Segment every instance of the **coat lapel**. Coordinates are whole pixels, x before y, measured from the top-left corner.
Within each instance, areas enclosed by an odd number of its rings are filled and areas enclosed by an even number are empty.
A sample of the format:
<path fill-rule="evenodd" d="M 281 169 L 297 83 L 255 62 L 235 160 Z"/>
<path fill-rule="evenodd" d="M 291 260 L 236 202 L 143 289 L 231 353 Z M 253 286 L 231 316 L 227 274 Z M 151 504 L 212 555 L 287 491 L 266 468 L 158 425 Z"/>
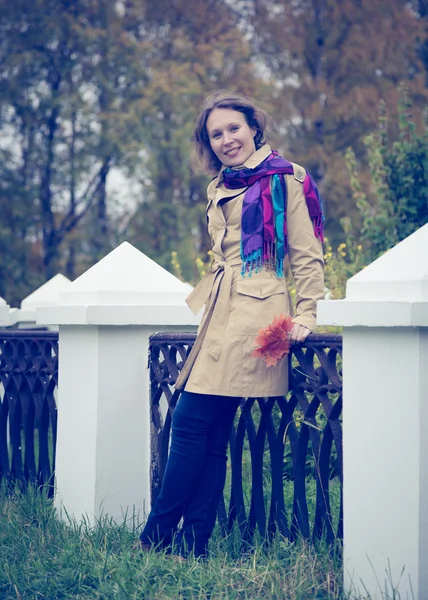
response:
<path fill-rule="evenodd" d="M 225 187 L 223 183 L 223 173 L 225 166 L 221 168 L 215 184 L 215 192 L 214 203 L 217 207 L 218 202 L 223 199 L 228 197 L 230 198 L 238 196 L 246 191 L 247 187 L 232 190 Z M 270 145 L 266 144 L 252 154 L 242 166 L 244 168 L 254 169 L 264 160 L 269 156 L 272 151 Z"/>
<path fill-rule="evenodd" d="M 223 173 L 225 166 L 223 165 L 220 170 L 217 178 L 212 181 L 209 187 L 209 197 L 206 211 L 207 215 L 211 205 L 215 211 L 219 213 L 219 217 L 222 223 L 226 223 L 223 212 L 218 205 L 220 201 L 226 198 L 233 198 L 242 194 L 246 191 L 247 187 L 232 190 L 225 187 L 223 183 Z M 248 168 L 252 169 L 256 167 L 269 156 L 272 151 L 270 145 L 266 144 L 251 155 L 249 159 L 242 165 L 242 168 Z"/>

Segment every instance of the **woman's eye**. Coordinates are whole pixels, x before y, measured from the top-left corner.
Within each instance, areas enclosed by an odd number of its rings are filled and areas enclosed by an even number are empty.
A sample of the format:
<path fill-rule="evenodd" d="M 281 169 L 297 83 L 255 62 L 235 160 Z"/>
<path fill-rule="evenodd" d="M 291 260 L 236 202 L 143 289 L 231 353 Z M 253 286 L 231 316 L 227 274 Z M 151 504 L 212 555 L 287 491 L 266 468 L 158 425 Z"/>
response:
<path fill-rule="evenodd" d="M 214 133 L 212 136 L 213 139 L 218 139 L 220 136 L 220 134 L 218 133 Z"/>
<path fill-rule="evenodd" d="M 232 126 L 230 130 L 233 132 L 237 131 L 239 128 L 239 126 Z"/>

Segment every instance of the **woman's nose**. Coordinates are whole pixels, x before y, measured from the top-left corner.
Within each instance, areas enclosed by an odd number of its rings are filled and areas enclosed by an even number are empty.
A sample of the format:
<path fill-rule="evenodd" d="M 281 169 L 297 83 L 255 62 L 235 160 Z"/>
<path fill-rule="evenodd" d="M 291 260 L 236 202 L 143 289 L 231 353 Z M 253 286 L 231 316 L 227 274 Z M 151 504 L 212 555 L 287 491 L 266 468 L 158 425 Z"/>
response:
<path fill-rule="evenodd" d="M 231 134 L 228 132 L 227 132 L 223 134 L 223 143 L 226 144 L 230 143 L 230 142 L 232 138 Z"/>

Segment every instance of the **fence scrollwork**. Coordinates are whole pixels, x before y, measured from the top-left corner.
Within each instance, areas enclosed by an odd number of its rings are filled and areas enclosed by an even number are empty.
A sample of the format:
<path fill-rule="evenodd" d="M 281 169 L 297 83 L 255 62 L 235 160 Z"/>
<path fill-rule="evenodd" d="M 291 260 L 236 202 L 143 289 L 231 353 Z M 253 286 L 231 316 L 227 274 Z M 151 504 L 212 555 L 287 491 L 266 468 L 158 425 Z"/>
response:
<path fill-rule="evenodd" d="M 230 438 L 230 469 L 224 497 L 219 507 L 219 521 L 227 532 L 236 521 L 244 538 L 250 537 L 257 528 L 263 537 L 278 530 L 292 540 L 299 534 L 307 538 L 318 538 L 323 535 L 330 541 L 343 537 L 342 473 L 342 377 L 341 364 L 342 344 L 341 335 L 310 335 L 305 344 L 293 346 L 289 356 L 289 392 L 287 397 L 242 399 Z M 173 386 L 195 339 L 195 334 L 163 333 L 151 336 L 150 346 L 152 473 L 152 500 L 157 496 L 168 456 L 172 414 L 180 395 Z"/>
<path fill-rule="evenodd" d="M 58 333 L 42 331 L 5 331 L 0 332 L 0 480 L 30 482 L 40 485 L 47 483 L 52 484 L 55 461 L 57 410 L 55 396 L 58 379 Z"/>
<path fill-rule="evenodd" d="M 219 521 L 225 531 L 230 531 L 236 522 L 243 538 L 250 538 L 256 529 L 264 536 L 279 531 L 292 540 L 299 534 L 309 539 L 324 536 L 330 541 L 343 538 L 342 473 L 342 339 L 336 335 L 311 335 L 303 345 L 293 346 L 288 358 L 290 389 L 287 397 L 242 399 L 230 437 L 230 463 L 224 496 L 219 507 Z M 0 480 L 30 482 L 37 484 L 53 483 L 57 424 L 56 394 L 58 379 L 58 334 L 54 332 L 6 330 L 0 332 Z M 173 387 L 195 340 L 195 333 L 159 333 L 150 337 L 150 375 L 152 483 L 152 501 L 158 494 L 168 455 L 172 414 L 180 395 Z"/>

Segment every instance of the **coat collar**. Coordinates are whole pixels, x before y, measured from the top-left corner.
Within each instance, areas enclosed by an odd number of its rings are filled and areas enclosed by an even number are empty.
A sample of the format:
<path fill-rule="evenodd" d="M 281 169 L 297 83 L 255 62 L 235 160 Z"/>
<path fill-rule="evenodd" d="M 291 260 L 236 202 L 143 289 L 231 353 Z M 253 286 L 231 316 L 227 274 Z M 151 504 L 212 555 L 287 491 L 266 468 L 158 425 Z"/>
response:
<path fill-rule="evenodd" d="M 225 187 L 223 183 L 223 171 L 227 167 L 223 165 L 220 170 L 217 178 L 213 180 L 211 184 L 214 189 L 214 203 L 216 206 L 221 199 L 228 197 L 234 197 L 243 193 L 246 189 L 246 187 L 231 190 Z M 253 153 L 241 166 L 237 167 L 237 171 L 245 168 L 254 169 L 270 155 L 272 151 L 270 145 L 266 144 Z"/>
<path fill-rule="evenodd" d="M 262 162 L 271 154 L 272 150 L 269 144 L 265 144 L 260 148 L 253 153 L 242 165 L 236 168 L 236 170 L 241 170 L 246 168 L 253 169 L 255 168 Z M 216 187 L 218 188 L 223 182 L 223 172 L 227 166 L 223 165 L 222 166 L 217 177 Z"/>

